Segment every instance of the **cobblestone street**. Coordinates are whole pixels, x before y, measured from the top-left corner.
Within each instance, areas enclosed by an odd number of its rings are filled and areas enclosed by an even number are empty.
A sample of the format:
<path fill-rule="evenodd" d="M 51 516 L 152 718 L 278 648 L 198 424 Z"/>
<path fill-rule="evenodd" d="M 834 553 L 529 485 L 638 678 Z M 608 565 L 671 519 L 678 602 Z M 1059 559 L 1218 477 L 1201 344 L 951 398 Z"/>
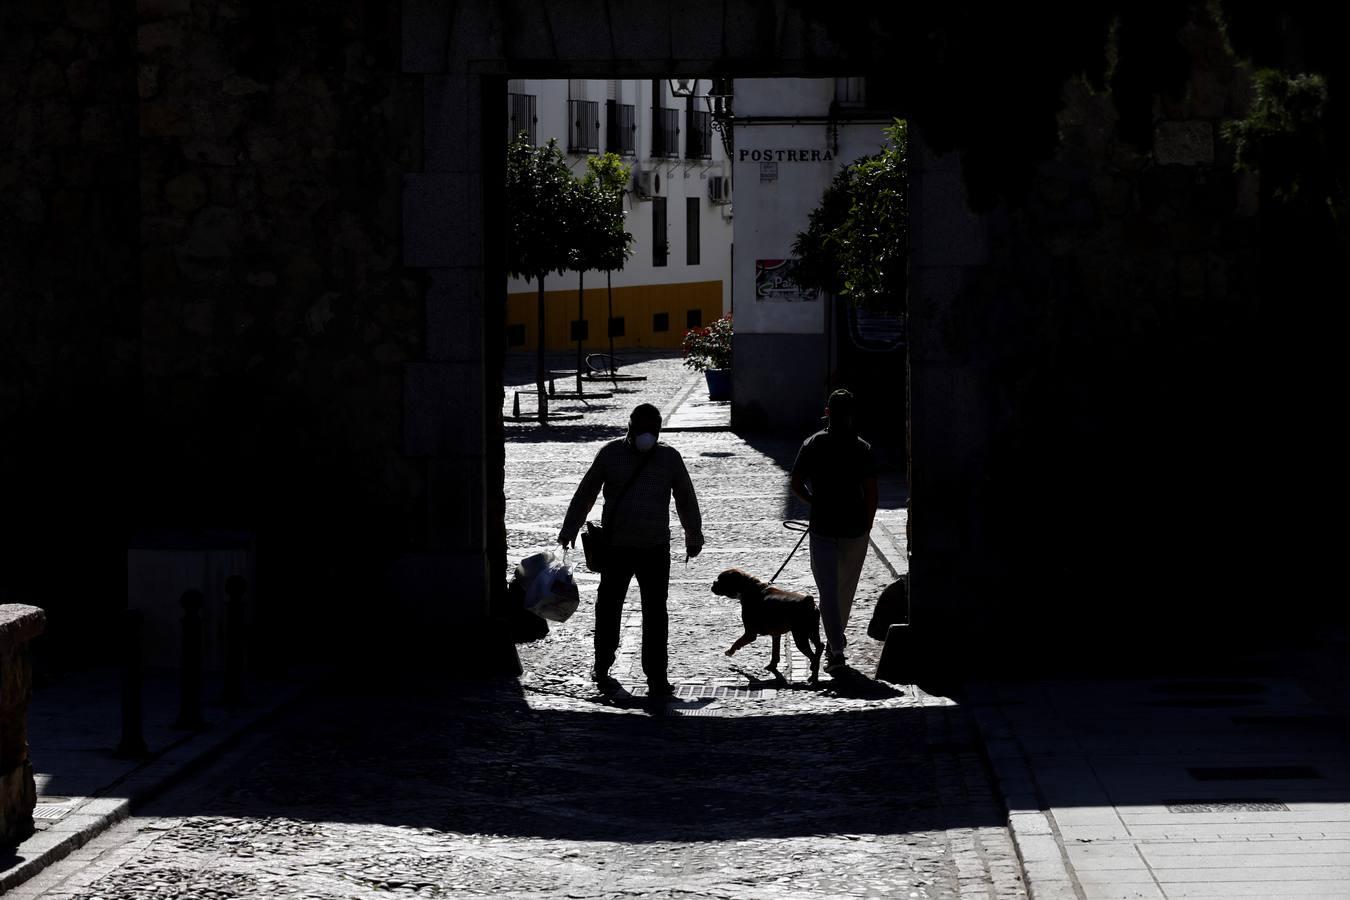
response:
<path fill-rule="evenodd" d="M 870 550 L 849 629 L 851 673 L 809 685 L 806 661 L 784 640 L 783 683 L 768 678 L 769 639 L 761 638 L 728 659 L 723 653 L 741 632 L 738 607 L 708 590 L 718 571 L 736 565 L 767 580 L 798 538 L 781 524 L 806 513 L 788 494 L 786 472 L 798 440 L 747 440 L 727 431 L 663 433 L 662 440 L 682 452 L 700 499 L 707 545 L 700 558 L 684 562 L 677 520 L 670 600 L 670 679 L 679 688 L 675 701 L 654 707 L 641 696 L 638 588 L 630 588 L 615 676 L 631 693 L 601 696 L 588 680 L 596 578 L 573 553 L 583 603 L 572 619 L 519 650 L 525 673 L 519 682 L 353 696 L 337 689 L 244 742 L 208 772 L 158 800 L 13 893 L 16 898 L 360 898 L 396 895 L 432 897 L 1025 898 L 1018 864 L 967 713 L 948 699 L 871 679 L 881 646 L 864 634 L 876 596 L 893 580 L 896 561 Z M 667 413 L 699 385 L 672 355 L 657 355 L 628 369 L 648 380 L 624 383 L 612 399 L 554 401 L 553 411 L 581 415 L 549 426 L 515 421 L 507 424 L 507 520 L 511 562 L 552 545 L 572 493 L 599 445 L 621 434 L 630 408 L 646 399 Z M 805 545 L 777 581 L 814 593 Z M 903 503 L 883 494 L 886 540 L 903 538 Z M 529 361 L 512 358 L 507 376 L 507 413 L 516 387 L 531 381 Z"/>

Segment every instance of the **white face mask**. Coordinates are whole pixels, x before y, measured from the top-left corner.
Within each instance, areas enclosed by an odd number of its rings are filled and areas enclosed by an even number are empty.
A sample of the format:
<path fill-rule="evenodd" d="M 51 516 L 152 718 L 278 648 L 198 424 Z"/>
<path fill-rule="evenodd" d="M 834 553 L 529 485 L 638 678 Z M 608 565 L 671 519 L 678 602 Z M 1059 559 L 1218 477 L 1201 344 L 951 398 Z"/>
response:
<path fill-rule="evenodd" d="M 636 436 L 634 443 L 637 449 L 642 452 L 649 451 L 657 442 L 657 435 L 650 433 L 643 433 Z"/>

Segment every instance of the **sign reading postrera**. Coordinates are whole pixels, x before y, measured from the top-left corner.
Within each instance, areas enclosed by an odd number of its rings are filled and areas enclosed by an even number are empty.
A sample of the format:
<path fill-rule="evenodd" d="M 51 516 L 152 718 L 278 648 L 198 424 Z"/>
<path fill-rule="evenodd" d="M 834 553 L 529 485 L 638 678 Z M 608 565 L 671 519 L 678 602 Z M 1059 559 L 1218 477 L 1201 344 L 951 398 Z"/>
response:
<path fill-rule="evenodd" d="M 834 160 L 834 153 L 828 149 L 810 149 L 804 148 L 782 149 L 753 149 L 743 148 L 738 151 L 737 161 L 768 162 L 828 162 Z"/>

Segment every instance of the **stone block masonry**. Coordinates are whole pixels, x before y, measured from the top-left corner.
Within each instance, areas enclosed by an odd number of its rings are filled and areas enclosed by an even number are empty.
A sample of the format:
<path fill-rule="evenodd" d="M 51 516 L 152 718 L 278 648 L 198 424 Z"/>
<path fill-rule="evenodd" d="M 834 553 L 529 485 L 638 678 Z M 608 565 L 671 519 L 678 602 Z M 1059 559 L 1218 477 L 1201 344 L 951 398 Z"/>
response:
<path fill-rule="evenodd" d="M 45 614 L 40 608 L 16 604 L 0 605 L 0 847 L 12 847 L 34 832 L 32 815 L 36 802 L 36 788 L 28 752 L 27 731 L 27 713 L 32 687 L 32 671 L 29 655 L 29 643 L 45 629 Z"/>

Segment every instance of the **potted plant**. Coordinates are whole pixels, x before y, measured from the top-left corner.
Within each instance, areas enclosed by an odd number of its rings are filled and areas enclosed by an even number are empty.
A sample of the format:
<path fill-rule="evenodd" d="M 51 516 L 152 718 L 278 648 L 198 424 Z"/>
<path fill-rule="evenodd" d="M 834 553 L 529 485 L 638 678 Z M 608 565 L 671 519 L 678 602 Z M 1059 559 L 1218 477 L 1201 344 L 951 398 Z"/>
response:
<path fill-rule="evenodd" d="M 708 385 L 709 400 L 729 400 L 731 395 L 731 375 L 733 327 L 731 314 L 726 314 L 704 327 L 689 329 L 684 335 L 682 347 L 685 366 L 695 371 L 703 371 Z"/>

